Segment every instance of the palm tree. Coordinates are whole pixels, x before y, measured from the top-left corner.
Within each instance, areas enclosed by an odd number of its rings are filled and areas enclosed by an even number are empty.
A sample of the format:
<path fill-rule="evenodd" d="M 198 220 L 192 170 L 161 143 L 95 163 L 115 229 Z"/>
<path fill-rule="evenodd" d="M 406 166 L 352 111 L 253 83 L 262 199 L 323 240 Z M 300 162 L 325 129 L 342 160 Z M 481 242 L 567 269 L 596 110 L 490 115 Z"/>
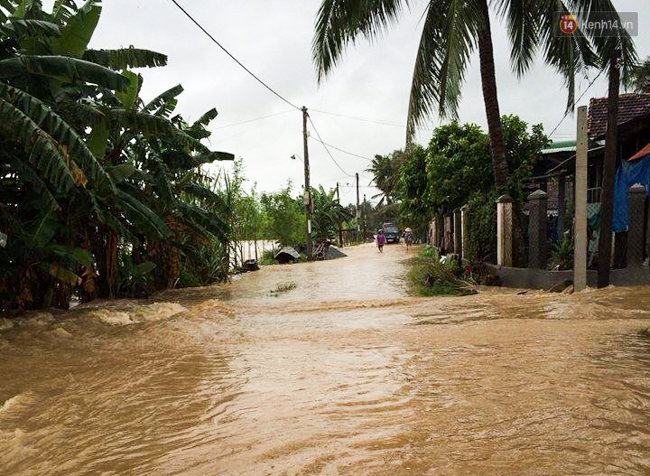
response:
<path fill-rule="evenodd" d="M 644 60 L 644 61 L 633 68 L 629 77 L 626 82 L 626 87 L 633 90 L 635 92 L 641 94 L 646 93 L 650 93 L 650 56 Z"/>
<path fill-rule="evenodd" d="M 405 155 L 402 150 L 397 150 L 387 156 L 377 155 L 372 161 L 370 166 L 366 171 L 373 174 L 373 178 L 372 182 L 382 193 L 371 197 L 376 198 L 381 197 L 378 206 L 385 204 L 390 205 L 393 201 L 394 192 L 399 176 L 399 168 L 401 164 L 405 162 Z"/>
<path fill-rule="evenodd" d="M 415 131 L 436 108 L 441 117 L 456 116 L 466 69 L 473 52 L 478 49 L 483 93 L 491 145 L 495 184 L 500 187 L 506 184 L 508 174 L 498 100 L 488 0 L 430 0 L 423 15 L 424 21 L 413 77 L 407 121 L 407 145 L 411 140 Z M 579 11 L 581 17 L 588 16 L 591 11 L 608 11 L 615 17 L 619 17 L 610 0 L 498 0 L 493 3 L 498 15 L 506 21 L 511 44 L 511 60 L 515 74 L 522 76 L 532 65 L 536 52 L 542 51 L 545 62 L 553 67 L 564 77 L 568 90 L 568 108 L 573 108 L 575 85 L 575 74 L 597 63 L 592 42 L 579 31 L 571 35 L 554 35 L 558 12 Z M 312 51 L 320 81 L 329 73 L 340 59 L 344 49 L 350 42 L 354 43 L 360 36 L 372 40 L 398 19 L 403 9 L 410 6 L 409 0 L 375 0 L 363 1 L 323 0 L 318 13 Z M 629 37 L 625 37 L 623 58 L 627 65 L 634 62 L 634 48 Z M 605 54 L 596 43 L 596 50 L 602 58 Z"/>

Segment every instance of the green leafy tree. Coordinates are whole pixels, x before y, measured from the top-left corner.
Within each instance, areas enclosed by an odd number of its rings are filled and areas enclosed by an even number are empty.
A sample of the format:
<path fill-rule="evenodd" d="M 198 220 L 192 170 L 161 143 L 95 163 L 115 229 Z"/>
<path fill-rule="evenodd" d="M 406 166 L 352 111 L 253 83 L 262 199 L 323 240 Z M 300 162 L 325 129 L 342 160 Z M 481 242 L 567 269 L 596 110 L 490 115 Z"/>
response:
<path fill-rule="evenodd" d="M 318 240 L 324 240 L 335 239 L 338 232 L 338 228 L 339 224 L 351 219 L 353 217 L 346 208 L 342 206 L 335 197 L 336 193 L 336 188 L 326 192 L 323 187 L 319 185 L 318 189 L 312 188 L 312 199 L 314 203 L 314 210 L 312 218 L 313 237 Z"/>
<path fill-rule="evenodd" d="M 265 193 L 261 194 L 261 204 L 268 220 L 265 235 L 269 238 L 277 241 L 284 246 L 292 246 L 300 243 L 304 243 L 305 237 L 304 235 L 305 219 L 303 210 L 302 199 L 298 199 L 293 196 L 291 182 L 288 182 L 286 186 L 277 192 Z"/>

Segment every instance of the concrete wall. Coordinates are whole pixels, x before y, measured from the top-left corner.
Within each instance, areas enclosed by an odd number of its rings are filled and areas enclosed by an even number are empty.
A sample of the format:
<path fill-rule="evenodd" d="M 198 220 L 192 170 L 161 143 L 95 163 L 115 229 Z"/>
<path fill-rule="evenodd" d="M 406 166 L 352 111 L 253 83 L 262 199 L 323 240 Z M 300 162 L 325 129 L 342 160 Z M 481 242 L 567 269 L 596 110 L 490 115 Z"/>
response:
<path fill-rule="evenodd" d="M 561 271 L 550 271 L 539 269 L 504 267 L 491 264 L 487 264 L 488 268 L 499 277 L 503 286 L 517 288 L 543 289 L 547 290 L 558 284 L 568 280 L 573 280 L 573 270 Z M 629 268 L 615 269 L 611 271 L 610 280 L 612 285 L 619 286 L 629 286 L 650 285 L 650 268 L 646 267 L 637 267 L 635 268 Z M 594 270 L 587 270 L 587 285 L 595 288 L 597 280 L 597 272 Z"/>

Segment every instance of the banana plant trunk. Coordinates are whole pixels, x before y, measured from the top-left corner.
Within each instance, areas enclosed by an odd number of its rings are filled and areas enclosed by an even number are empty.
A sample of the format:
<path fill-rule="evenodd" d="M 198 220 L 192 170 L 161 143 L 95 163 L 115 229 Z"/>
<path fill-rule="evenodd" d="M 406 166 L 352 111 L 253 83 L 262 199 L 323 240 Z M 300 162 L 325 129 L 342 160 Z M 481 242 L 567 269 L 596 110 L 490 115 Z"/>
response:
<path fill-rule="evenodd" d="M 103 229 L 99 228 L 92 236 L 92 242 L 98 270 L 98 293 L 100 298 L 116 298 L 117 276 L 117 248 L 118 240 L 117 231 L 110 229 Z"/>

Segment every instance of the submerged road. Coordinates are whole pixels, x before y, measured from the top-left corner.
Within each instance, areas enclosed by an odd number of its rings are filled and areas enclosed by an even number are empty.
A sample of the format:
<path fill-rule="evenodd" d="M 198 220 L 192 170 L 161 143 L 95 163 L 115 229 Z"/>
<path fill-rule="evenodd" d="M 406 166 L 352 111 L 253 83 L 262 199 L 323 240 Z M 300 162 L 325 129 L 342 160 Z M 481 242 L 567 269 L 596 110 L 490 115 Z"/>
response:
<path fill-rule="evenodd" d="M 407 252 L 400 246 L 388 246 L 381 256 L 371 244 L 345 250 L 350 257 L 334 261 L 268 267 L 223 285 L 164 293 L 149 301 L 119 301 L 96 303 L 54 316 L 44 312 L 19 321 L 0 321 L 0 475 L 645 475 L 650 474 L 650 339 L 639 334 L 650 325 L 650 288 L 610 288 L 571 295 L 491 289 L 470 297 L 409 298 L 403 282 Z"/>

